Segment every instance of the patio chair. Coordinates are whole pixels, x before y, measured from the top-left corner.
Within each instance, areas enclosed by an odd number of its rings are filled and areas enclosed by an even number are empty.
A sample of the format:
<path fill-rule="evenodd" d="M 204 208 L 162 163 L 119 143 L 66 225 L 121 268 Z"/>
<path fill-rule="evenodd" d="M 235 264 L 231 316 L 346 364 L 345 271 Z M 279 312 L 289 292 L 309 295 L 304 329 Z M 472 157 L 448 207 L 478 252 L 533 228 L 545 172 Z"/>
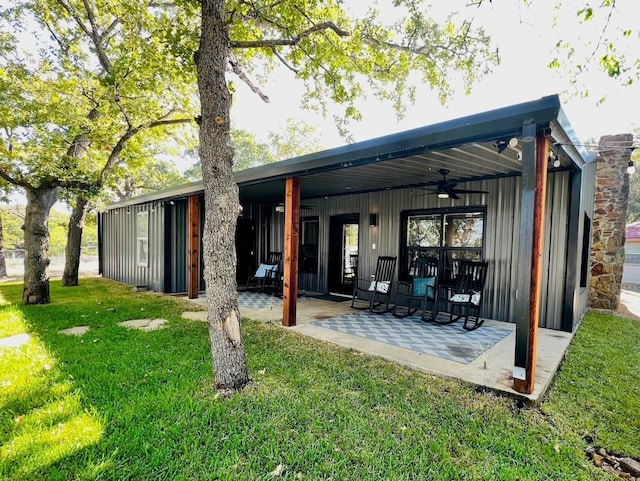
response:
<path fill-rule="evenodd" d="M 463 329 L 471 331 L 477 329 L 483 324 L 484 320 L 479 318 L 479 314 L 482 304 L 484 295 L 483 294 L 488 268 L 488 262 L 465 261 L 460 262 L 458 274 L 455 285 L 448 300 L 449 308 L 449 318 L 445 321 L 441 321 L 436 318 L 434 321 L 443 324 L 450 324 L 464 317 Z"/>
<path fill-rule="evenodd" d="M 393 315 L 397 317 L 405 317 L 410 316 L 422 309 L 422 320 L 431 320 L 436 317 L 437 305 L 437 293 L 438 259 L 433 257 L 419 257 L 413 261 L 410 270 L 411 279 L 409 282 L 401 281 L 398 282 L 396 295 L 394 303 Z"/>
<path fill-rule="evenodd" d="M 365 310 L 366 309 L 373 313 L 384 313 L 390 310 L 389 306 L 392 293 L 393 281 L 397 257 L 381 256 L 378 259 L 375 274 L 369 279 L 365 279 L 357 278 L 354 283 L 354 289 L 351 307 L 357 309 Z"/>
<path fill-rule="evenodd" d="M 246 289 L 248 291 L 253 289 L 261 292 L 265 292 L 265 288 L 272 288 L 276 293 L 279 289 L 280 277 L 281 277 L 280 268 L 282 257 L 282 252 L 269 252 L 266 260 L 259 265 L 256 271 L 252 276 L 250 273 L 247 280 Z"/>

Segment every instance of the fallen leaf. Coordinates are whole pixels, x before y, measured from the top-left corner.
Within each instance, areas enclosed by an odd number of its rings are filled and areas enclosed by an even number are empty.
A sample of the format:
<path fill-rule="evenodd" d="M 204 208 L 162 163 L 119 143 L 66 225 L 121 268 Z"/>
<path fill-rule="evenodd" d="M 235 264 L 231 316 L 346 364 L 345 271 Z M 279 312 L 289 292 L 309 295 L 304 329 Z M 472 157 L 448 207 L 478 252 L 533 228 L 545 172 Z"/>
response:
<path fill-rule="evenodd" d="M 269 474 L 274 477 L 281 476 L 284 469 L 284 465 L 281 463 Z"/>

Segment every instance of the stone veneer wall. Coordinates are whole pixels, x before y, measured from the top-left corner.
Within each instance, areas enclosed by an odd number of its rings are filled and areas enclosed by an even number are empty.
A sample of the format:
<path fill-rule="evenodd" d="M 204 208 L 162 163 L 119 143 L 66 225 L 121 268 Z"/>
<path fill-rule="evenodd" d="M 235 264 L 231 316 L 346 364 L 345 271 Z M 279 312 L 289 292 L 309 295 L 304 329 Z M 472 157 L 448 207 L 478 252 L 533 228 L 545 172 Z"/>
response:
<path fill-rule="evenodd" d="M 632 151 L 631 146 L 634 139 L 630 133 L 621 135 L 605 136 L 600 139 L 597 158 L 594 215 L 592 223 L 592 247 L 590 263 L 591 271 L 589 301 L 590 307 L 617 310 L 620 296 L 624 259 L 625 232 L 629 186 L 629 176 L 627 169 Z"/>

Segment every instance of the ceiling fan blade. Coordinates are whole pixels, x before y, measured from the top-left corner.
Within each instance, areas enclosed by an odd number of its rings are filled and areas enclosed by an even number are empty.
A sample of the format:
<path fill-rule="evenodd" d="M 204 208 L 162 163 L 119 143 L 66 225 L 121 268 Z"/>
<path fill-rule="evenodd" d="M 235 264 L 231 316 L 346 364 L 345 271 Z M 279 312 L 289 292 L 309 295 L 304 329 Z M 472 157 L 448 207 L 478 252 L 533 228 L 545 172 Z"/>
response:
<path fill-rule="evenodd" d="M 450 198 L 453 199 L 460 199 L 456 192 L 459 192 L 457 191 L 452 190 L 447 192 L 448 193 Z"/>
<path fill-rule="evenodd" d="M 481 193 L 486 194 L 490 192 L 488 191 L 480 190 L 460 189 L 453 189 L 449 192 L 453 192 L 463 194 Z"/>

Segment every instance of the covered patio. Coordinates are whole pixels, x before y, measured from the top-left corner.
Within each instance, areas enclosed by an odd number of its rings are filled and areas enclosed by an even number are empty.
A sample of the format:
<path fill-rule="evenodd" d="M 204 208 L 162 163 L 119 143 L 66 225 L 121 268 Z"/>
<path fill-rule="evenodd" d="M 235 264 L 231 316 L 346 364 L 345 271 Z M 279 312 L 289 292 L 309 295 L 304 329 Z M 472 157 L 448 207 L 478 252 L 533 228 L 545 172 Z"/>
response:
<path fill-rule="evenodd" d="M 350 299 L 335 297 L 302 295 L 297 302 L 297 325 L 290 330 L 316 339 L 375 356 L 427 373 L 454 378 L 474 384 L 480 389 L 484 388 L 522 397 L 537 403 L 549 387 L 574 334 L 541 328 L 538 333 L 539 344 L 537 360 L 536 380 L 533 392 L 527 395 L 513 390 L 513 371 L 516 324 L 487 319 L 481 329 L 471 332 L 463 330 L 461 322 L 445 325 L 423 322 L 418 315 L 398 319 L 389 313 L 381 315 L 355 310 L 350 307 Z M 249 293 L 241 291 L 237 297 L 242 317 L 263 321 L 278 326 L 282 325 L 282 298 L 260 293 Z M 206 299 L 201 297 L 193 300 L 206 306 Z"/>
<path fill-rule="evenodd" d="M 277 277 L 282 298 L 264 307 L 241 305 L 242 316 L 278 322 L 294 330 L 390 358 L 427 371 L 447 375 L 457 371 L 464 379 L 494 388 L 500 386 L 533 396 L 544 391 L 587 307 L 595 177 L 595 167 L 564 114 L 558 96 L 553 96 L 236 172 L 241 210 L 236 230 L 237 281 L 240 286 L 275 252 L 282 260 Z M 101 272 L 108 277 L 164 292 L 186 293 L 196 299 L 205 288 L 203 275 L 203 183 L 197 182 L 114 204 L 101 217 L 103 245 Z M 411 279 L 412 262 L 423 256 L 438 259 L 438 286 L 448 285 L 457 277 L 456 267 L 466 260 L 488 264 L 480 317 L 488 320 L 476 333 L 496 340 L 487 347 L 462 332 L 442 338 L 445 325 L 424 326 L 386 316 L 354 315 L 347 302 L 325 302 L 330 294 L 353 292 L 353 279 L 346 270 L 354 254 L 357 260 L 357 277 L 369 282 L 381 257 L 397 259 L 390 295 L 395 295 L 397 283 Z M 325 296 L 324 300 L 305 298 L 312 293 Z M 434 343 L 432 352 L 425 348 L 426 341 Z"/>

